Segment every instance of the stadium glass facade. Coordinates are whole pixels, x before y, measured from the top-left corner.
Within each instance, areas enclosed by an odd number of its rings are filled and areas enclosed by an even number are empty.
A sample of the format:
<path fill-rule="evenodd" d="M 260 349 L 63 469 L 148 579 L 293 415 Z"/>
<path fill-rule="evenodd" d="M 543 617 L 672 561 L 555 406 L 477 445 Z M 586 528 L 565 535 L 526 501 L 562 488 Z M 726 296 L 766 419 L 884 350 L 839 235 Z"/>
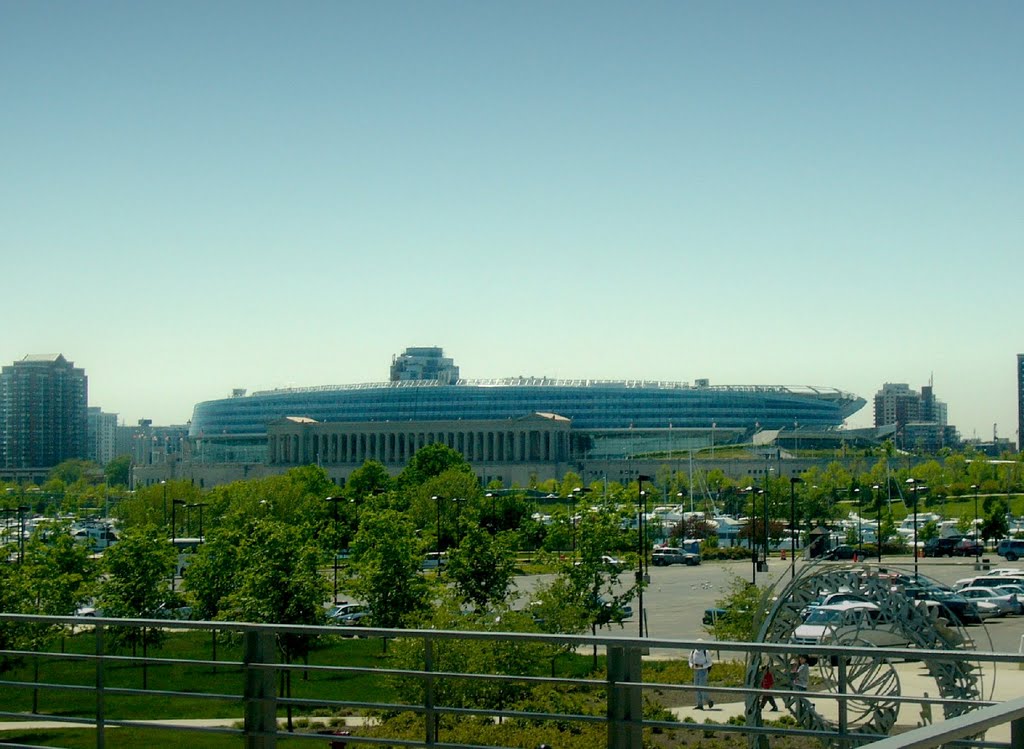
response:
<path fill-rule="evenodd" d="M 535 413 L 557 414 L 571 420 L 570 453 L 573 460 L 626 458 L 663 451 L 684 450 L 736 441 L 756 431 L 793 428 L 834 429 L 866 403 L 862 398 L 830 388 L 692 386 L 688 384 L 640 381 L 611 382 L 583 380 L 510 379 L 486 381 L 461 381 L 453 386 L 428 380 L 268 391 L 196 404 L 189 434 L 196 444 L 196 457 L 203 462 L 267 462 L 267 425 L 285 417 L 305 417 L 321 422 L 351 423 L 509 420 Z"/>

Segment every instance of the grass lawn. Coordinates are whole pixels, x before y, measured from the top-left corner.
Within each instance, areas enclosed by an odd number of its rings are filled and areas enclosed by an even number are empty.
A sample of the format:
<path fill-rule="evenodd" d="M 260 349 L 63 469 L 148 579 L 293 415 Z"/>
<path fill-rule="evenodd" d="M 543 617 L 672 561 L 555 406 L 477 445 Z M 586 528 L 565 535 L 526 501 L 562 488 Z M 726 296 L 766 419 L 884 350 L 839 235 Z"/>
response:
<path fill-rule="evenodd" d="M 140 664 L 108 662 L 105 669 L 105 687 L 141 689 L 145 678 L 147 689 L 183 692 L 234 695 L 226 699 L 214 699 L 196 696 L 126 695 L 105 695 L 105 712 L 109 719 L 156 719 L 186 716 L 192 718 L 242 718 L 243 671 L 238 665 L 151 664 L 144 669 Z M 81 691 L 41 689 L 37 692 L 39 715 L 92 716 L 95 712 L 95 675 L 93 662 L 46 658 L 39 661 L 39 681 L 83 686 Z M 309 671 L 292 675 L 292 696 L 337 700 L 387 701 L 394 698 L 386 681 L 372 675 Z M 309 664 L 381 667 L 387 660 L 380 640 L 333 637 L 319 641 L 310 654 Z M 212 659 L 211 636 L 207 633 L 186 631 L 171 633 L 160 649 L 151 649 L 148 655 L 155 658 Z M 0 689 L 0 702 L 8 711 L 31 712 L 33 689 L 3 685 Z M 63 641 L 66 653 L 93 653 L 95 645 L 92 632 L 81 632 Z M 217 660 L 238 662 L 241 658 L 241 640 L 220 640 L 217 647 Z M 26 658 L 2 676 L 7 681 L 33 682 L 34 673 L 32 661 Z"/>

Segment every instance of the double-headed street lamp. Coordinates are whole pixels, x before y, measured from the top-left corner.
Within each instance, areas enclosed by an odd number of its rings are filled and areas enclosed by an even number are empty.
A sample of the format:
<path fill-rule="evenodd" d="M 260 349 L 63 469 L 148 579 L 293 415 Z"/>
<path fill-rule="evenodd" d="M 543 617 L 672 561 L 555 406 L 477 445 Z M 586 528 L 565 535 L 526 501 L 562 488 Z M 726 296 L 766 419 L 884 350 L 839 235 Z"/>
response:
<path fill-rule="evenodd" d="M 856 487 L 852 490 L 856 497 L 858 521 L 858 535 L 857 533 L 858 541 L 857 560 L 862 562 L 863 554 L 862 525 L 862 508 L 861 491 L 860 487 Z"/>
<path fill-rule="evenodd" d="M 167 484 L 166 480 L 161 480 L 160 484 L 162 485 L 163 493 L 163 523 L 166 527 L 167 517 Z"/>
<path fill-rule="evenodd" d="M 796 521 L 795 487 L 797 483 L 805 483 L 802 478 L 794 476 L 790 478 L 791 493 L 790 500 L 790 511 L 791 565 L 791 580 L 795 579 L 796 537 L 797 532 Z"/>
<path fill-rule="evenodd" d="M 638 602 L 639 612 L 638 621 L 640 638 L 644 636 L 644 618 L 643 591 L 646 580 L 644 572 L 646 553 L 644 526 L 644 518 L 646 510 L 646 496 L 642 486 L 644 481 L 651 481 L 651 477 L 641 474 L 637 476 L 638 484 L 638 539 L 639 561 L 636 577 L 638 585 Z"/>
<path fill-rule="evenodd" d="M 436 542 L 437 558 L 436 576 L 440 578 L 441 568 L 441 502 L 444 498 L 438 495 L 434 495 L 431 497 L 435 502 L 436 506 L 437 538 Z"/>
<path fill-rule="evenodd" d="M 572 550 L 573 556 L 575 559 L 576 551 L 577 514 L 576 509 L 576 504 L 581 494 L 586 494 L 591 492 L 591 488 L 579 486 L 572 490 L 572 517 L 570 518 L 572 525 Z"/>
<path fill-rule="evenodd" d="M 742 490 L 746 492 L 751 503 L 751 516 L 748 520 L 747 527 L 749 531 L 749 542 L 752 553 L 752 584 L 756 586 L 757 564 L 757 560 L 758 554 L 756 540 L 756 531 L 757 527 L 756 516 L 756 495 L 753 485 L 749 485 Z"/>
<path fill-rule="evenodd" d="M 334 533 L 333 564 L 333 600 L 336 605 L 338 602 L 338 515 L 337 503 L 346 499 L 340 496 L 330 496 L 324 499 L 332 504 L 333 529 Z"/>
<path fill-rule="evenodd" d="M 176 539 L 177 526 L 176 523 L 176 510 L 177 506 L 186 506 L 187 504 L 184 500 L 178 499 L 172 499 L 172 544 Z"/>
<path fill-rule="evenodd" d="M 883 540 L 881 531 L 882 513 L 882 505 L 881 496 L 879 492 L 880 486 L 875 483 L 872 488 L 876 503 L 877 513 L 876 539 L 878 564 L 881 564 L 882 558 L 882 542 Z"/>
<path fill-rule="evenodd" d="M 918 490 L 919 482 L 915 479 L 911 477 L 906 479 L 905 483 L 912 489 L 913 495 L 913 542 L 914 568 L 915 580 L 917 579 L 918 573 Z"/>
<path fill-rule="evenodd" d="M 977 562 L 981 551 L 978 539 L 978 494 L 979 488 L 977 484 L 972 484 L 970 488 L 974 491 L 974 516 L 973 529 L 974 549 L 976 561 Z"/>

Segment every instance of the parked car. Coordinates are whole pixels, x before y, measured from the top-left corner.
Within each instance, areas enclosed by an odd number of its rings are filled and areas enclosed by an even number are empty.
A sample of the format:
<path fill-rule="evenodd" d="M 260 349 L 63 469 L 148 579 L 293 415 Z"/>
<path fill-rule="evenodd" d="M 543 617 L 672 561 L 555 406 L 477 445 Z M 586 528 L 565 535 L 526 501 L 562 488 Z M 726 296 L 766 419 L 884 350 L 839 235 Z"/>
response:
<path fill-rule="evenodd" d="M 1024 539 L 1003 539 L 999 541 L 996 552 L 998 555 L 1003 557 L 1008 561 L 1016 561 L 1024 556 Z"/>
<path fill-rule="evenodd" d="M 923 553 L 925 557 L 940 557 L 945 556 L 950 557 L 954 556 L 957 546 L 964 538 L 960 536 L 951 536 L 942 538 L 932 538 L 925 542 L 923 546 Z"/>
<path fill-rule="evenodd" d="M 968 599 L 976 602 L 985 601 L 992 603 L 998 608 L 998 616 L 1005 616 L 1009 614 L 1019 614 L 1021 610 L 1021 605 L 1015 592 L 987 587 L 966 587 L 957 592 Z"/>
<path fill-rule="evenodd" d="M 701 564 L 701 558 L 699 554 L 690 553 L 677 548 L 664 548 L 653 551 L 651 559 L 652 563 L 656 566 L 668 566 L 674 564 L 684 564 L 688 566 L 693 566 Z"/>
<path fill-rule="evenodd" d="M 852 560 L 857 553 L 857 549 L 852 546 L 843 544 L 835 547 L 825 552 L 823 558 L 827 560 Z"/>
<path fill-rule="evenodd" d="M 954 549 L 954 555 L 966 557 L 979 556 L 984 553 L 984 544 L 970 537 L 963 537 Z"/>
<path fill-rule="evenodd" d="M 447 566 L 447 554 L 444 552 L 432 552 L 427 553 L 421 565 L 421 569 L 426 570 L 437 569 L 438 567 L 443 568 Z"/>
<path fill-rule="evenodd" d="M 360 604 L 345 603 L 333 607 L 327 613 L 326 618 L 327 624 L 341 626 L 364 626 L 368 623 L 367 619 L 370 613 L 368 608 Z"/>
<path fill-rule="evenodd" d="M 861 594 L 848 591 L 841 591 L 827 594 L 810 603 L 801 610 L 801 616 L 805 618 L 809 615 L 814 608 L 822 606 L 829 606 L 842 603 L 851 603 L 849 602 L 864 603 L 869 601 Z"/>
<path fill-rule="evenodd" d="M 702 623 L 707 626 L 714 626 L 721 620 L 727 617 L 729 613 L 727 609 L 719 608 L 706 608 L 702 618 Z"/>
<path fill-rule="evenodd" d="M 905 594 L 916 600 L 931 601 L 941 605 L 949 614 L 945 616 L 950 622 L 964 624 L 980 624 L 982 620 L 980 608 L 976 603 L 965 598 L 954 591 L 932 586 L 908 586 L 903 589 Z"/>
<path fill-rule="evenodd" d="M 821 644 L 833 640 L 840 640 L 845 631 L 858 631 L 872 628 L 879 615 L 879 608 L 876 604 L 865 601 L 846 601 L 848 602 L 813 607 L 804 620 L 794 631 L 791 639 L 793 643 L 802 645 Z"/>

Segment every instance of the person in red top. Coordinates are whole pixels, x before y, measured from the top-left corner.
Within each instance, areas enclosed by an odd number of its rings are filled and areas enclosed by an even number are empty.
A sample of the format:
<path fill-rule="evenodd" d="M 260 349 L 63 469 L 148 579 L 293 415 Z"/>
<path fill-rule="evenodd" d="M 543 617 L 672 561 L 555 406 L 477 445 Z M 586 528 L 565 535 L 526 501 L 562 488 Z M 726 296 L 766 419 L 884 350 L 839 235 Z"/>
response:
<path fill-rule="evenodd" d="M 765 669 L 761 682 L 761 687 L 763 690 L 772 690 L 774 686 L 774 677 L 770 667 Z M 768 691 L 761 695 L 761 709 L 763 710 L 766 705 L 770 703 L 772 711 L 778 711 L 778 707 L 774 696 Z"/>

